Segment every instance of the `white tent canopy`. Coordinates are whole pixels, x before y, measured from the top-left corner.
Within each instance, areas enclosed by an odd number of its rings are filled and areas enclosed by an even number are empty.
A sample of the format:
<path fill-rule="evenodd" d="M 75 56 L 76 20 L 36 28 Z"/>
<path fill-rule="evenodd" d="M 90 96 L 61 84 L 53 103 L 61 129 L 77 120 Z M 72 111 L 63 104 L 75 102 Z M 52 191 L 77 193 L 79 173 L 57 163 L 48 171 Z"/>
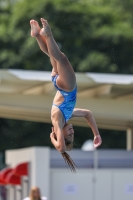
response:
<path fill-rule="evenodd" d="M 78 88 L 78 98 L 76 107 L 90 109 L 93 113 L 97 122 L 99 128 L 110 129 L 127 130 L 131 130 L 129 135 L 131 136 L 133 128 L 133 75 L 129 75 L 90 73 L 76 73 Z M 21 70 L 0 70 L 0 117 L 5 118 L 25 120 L 30 120 L 40 122 L 46 122 L 50 123 L 50 112 L 53 99 L 54 95 L 56 91 L 51 80 L 51 73 L 49 72 Z M 72 119 L 73 124 L 79 126 L 87 126 L 86 121 L 82 119 Z"/>

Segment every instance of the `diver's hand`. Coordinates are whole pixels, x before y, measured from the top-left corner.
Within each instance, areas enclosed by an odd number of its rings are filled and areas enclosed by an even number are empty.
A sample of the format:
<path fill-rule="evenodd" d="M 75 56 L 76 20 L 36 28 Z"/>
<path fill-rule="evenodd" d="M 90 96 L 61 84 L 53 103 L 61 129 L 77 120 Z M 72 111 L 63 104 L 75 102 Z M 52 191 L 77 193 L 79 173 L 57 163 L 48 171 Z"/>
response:
<path fill-rule="evenodd" d="M 52 127 L 52 133 L 51 131 L 50 136 L 51 140 L 52 138 L 56 140 L 57 140 L 56 135 L 54 131 L 54 127 Z"/>
<path fill-rule="evenodd" d="M 57 135 L 55 132 L 53 126 L 52 128 L 52 132 L 50 134 L 50 138 L 52 143 L 57 150 L 61 153 L 65 152 L 66 151 L 66 147 L 63 134 L 61 129 L 59 127 L 57 130 Z"/>
<path fill-rule="evenodd" d="M 93 141 L 95 149 L 96 148 L 101 145 L 102 141 L 101 136 L 100 135 L 96 135 L 95 137 L 94 135 L 94 140 Z"/>

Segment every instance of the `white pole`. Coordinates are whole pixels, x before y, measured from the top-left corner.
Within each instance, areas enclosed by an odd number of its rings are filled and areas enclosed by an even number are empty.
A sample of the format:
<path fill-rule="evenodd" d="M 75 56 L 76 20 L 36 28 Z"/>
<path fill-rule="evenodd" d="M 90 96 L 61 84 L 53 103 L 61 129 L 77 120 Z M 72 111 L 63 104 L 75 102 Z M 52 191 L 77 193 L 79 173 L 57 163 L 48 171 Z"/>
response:
<path fill-rule="evenodd" d="M 94 165 L 93 168 L 94 166 L 93 171 L 93 200 L 96 200 L 96 174 L 98 166 L 98 152 L 95 148 L 93 151 L 93 161 Z"/>
<path fill-rule="evenodd" d="M 133 150 L 133 128 L 128 128 L 127 131 L 127 149 L 128 151 Z"/>

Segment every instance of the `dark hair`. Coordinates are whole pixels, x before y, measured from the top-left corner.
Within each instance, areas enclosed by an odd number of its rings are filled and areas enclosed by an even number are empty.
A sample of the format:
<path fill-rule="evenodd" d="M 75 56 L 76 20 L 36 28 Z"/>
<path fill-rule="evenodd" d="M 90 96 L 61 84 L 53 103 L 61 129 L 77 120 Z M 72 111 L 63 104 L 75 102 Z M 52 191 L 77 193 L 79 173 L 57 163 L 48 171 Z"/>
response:
<path fill-rule="evenodd" d="M 65 151 L 64 153 L 61 153 L 66 163 L 69 167 L 72 172 L 76 172 L 75 166 L 76 168 L 77 166 L 76 165 L 69 155 L 69 153 L 68 155 Z"/>
<path fill-rule="evenodd" d="M 65 139 L 65 142 L 67 151 L 70 151 L 73 147 L 73 142 L 67 141 L 67 139 Z"/>
<path fill-rule="evenodd" d="M 76 172 L 76 169 L 75 168 L 77 167 L 73 160 L 71 158 L 68 153 L 64 152 L 62 153 L 61 153 L 65 161 L 65 162 L 72 172 Z M 73 148 L 73 141 L 71 142 L 64 138 L 66 147 L 66 150 L 69 151 Z M 68 125 L 67 122 L 64 126 L 64 127 Z"/>
<path fill-rule="evenodd" d="M 67 165 L 68 165 L 72 172 L 76 172 L 75 166 L 76 168 L 77 166 L 76 165 L 69 155 L 69 153 L 68 155 L 65 151 L 64 153 L 61 153 Z M 70 142 L 65 139 L 65 142 L 67 151 L 70 151 L 73 147 L 73 142 Z"/>

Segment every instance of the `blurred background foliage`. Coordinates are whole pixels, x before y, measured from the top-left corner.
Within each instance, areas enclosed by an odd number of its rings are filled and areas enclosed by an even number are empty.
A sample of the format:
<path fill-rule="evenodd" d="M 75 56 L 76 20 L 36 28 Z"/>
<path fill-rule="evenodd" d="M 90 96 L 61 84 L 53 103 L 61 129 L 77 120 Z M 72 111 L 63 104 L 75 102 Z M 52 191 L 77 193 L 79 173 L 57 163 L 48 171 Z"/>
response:
<path fill-rule="evenodd" d="M 21 0 L 11 6 L 2 9 L 0 16 L 1 25 L 0 28 L 0 64 L 1 68 L 25 69 L 40 70 L 50 70 L 51 68 L 49 61 L 47 58 L 40 50 L 34 39 L 30 37 L 30 29 L 29 20 L 34 19 L 40 22 L 40 18 L 43 17 L 49 21 L 52 30 L 55 38 L 61 47 L 61 50 L 67 55 L 73 66 L 75 71 L 89 72 L 119 73 L 133 73 L 133 61 L 132 57 L 133 47 L 133 24 L 131 8 L 133 1 L 126 1 L 114 0 L 110 1 L 104 0 L 53 0 Z"/>
<path fill-rule="evenodd" d="M 55 38 L 61 49 L 67 56 L 76 72 L 99 72 L 108 73 L 133 74 L 133 17 L 132 12 L 133 0 L 53 0 L 0 0 L 0 68 L 7 69 L 43 70 L 48 71 L 52 69 L 48 58 L 40 50 L 34 38 L 30 37 L 30 26 L 29 21 L 33 19 L 37 20 L 41 26 L 40 20 L 41 16 L 48 20 Z M 9 148 L 17 148 L 26 146 L 41 145 L 51 146 L 49 136 L 51 125 L 39 123 L 0 119 L 0 147 L 2 151 Z M 125 148 L 125 136 L 122 132 L 114 131 L 100 130 L 104 141 L 101 148 Z M 84 129 L 84 131 L 78 127 L 76 130 L 77 131 L 76 140 L 77 146 L 82 144 L 89 137 L 93 137 L 90 129 Z M 119 137 L 119 143 L 118 145 L 116 138 Z M 6 145 L 4 141 L 8 142 Z"/>

